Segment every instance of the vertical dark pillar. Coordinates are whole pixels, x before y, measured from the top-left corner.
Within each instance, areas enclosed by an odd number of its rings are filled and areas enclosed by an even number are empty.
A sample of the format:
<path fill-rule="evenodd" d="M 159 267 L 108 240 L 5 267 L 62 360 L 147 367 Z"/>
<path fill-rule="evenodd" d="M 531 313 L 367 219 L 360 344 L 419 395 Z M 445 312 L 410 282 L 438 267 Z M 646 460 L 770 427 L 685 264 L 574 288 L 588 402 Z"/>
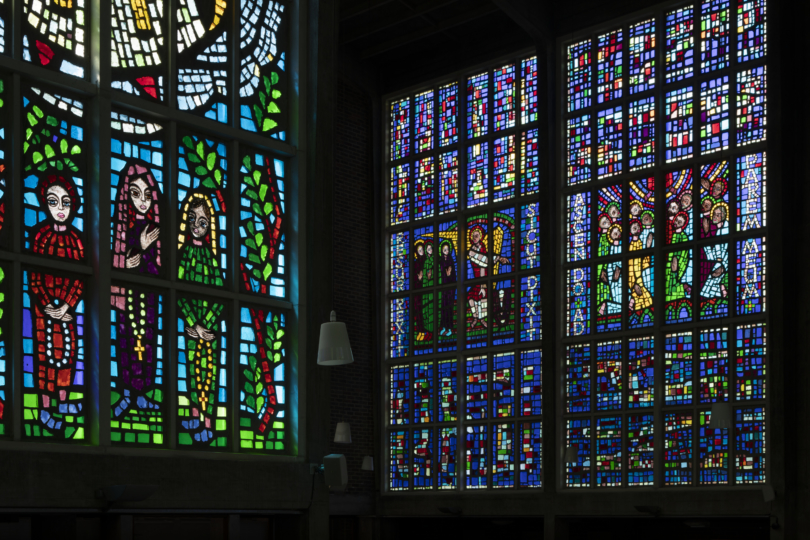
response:
<path fill-rule="evenodd" d="M 308 178 L 306 209 L 307 228 L 311 233 L 306 236 L 307 266 L 302 269 L 307 281 L 307 355 L 300 361 L 306 364 L 306 456 L 311 463 L 319 463 L 328 450 L 330 407 L 329 374 L 328 369 L 316 366 L 320 324 L 328 320 L 333 296 L 331 275 L 333 263 L 332 250 L 334 143 L 335 78 L 337 55 L 338 13 L 339 2 L 335 0 L 309 0 L 308 7 L 310 12 L 308 69 L 309 81 L 307 137 L 303 145 L 306 155 Z M 329 539 L 328 521 L 329 505 L 328 492 L 322 479 L 315 479 L 313 499 L 308 510 L 308 538 Z"/>

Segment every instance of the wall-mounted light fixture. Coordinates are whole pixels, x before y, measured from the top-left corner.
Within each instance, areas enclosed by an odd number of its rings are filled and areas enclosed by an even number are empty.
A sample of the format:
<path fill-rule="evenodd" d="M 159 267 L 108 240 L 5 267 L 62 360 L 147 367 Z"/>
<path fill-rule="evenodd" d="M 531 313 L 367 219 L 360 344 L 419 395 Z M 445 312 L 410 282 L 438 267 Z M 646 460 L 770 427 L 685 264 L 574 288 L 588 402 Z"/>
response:
<path fill-rule="evenodd" d="M 350 424 L 347 422 L 339 422 L 337 425 L 334 440 L 335 443 L 346 444 L 351 444 L 352 441 L 351 436 Z"/>
<path fill-rule="evenodd" d="M 712 404 L 709 426 L 712 429 L 727 429 L 732 427 L 733 421 L 731 404 L 726 402 L 717 402 Z"/>
<path fill-rule="evenodd" d="M 565 449 L 564 460 L 565 464 L 578 464 L 578 459 L 577 448 L 570 446 Z"/>
<path fill-rule="evenodd" d="M 332 310 L 330 316 L 330 321 L 321 325 L 317 363 L 318 365 L 327 366 L 347 365 L 354 361 L 347 331 L 345 323 L 336 321 L 336 312 Z"/>

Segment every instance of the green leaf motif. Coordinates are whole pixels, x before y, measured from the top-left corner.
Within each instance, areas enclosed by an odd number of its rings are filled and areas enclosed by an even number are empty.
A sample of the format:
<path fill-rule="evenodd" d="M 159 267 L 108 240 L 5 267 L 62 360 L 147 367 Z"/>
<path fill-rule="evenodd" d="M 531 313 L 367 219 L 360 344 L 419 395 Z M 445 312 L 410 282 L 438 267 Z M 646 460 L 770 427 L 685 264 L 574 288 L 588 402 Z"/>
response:
<path fill-rule="evenodd" d="M 269 106 L 268 107 L 268 112 L 273 114 L 278 113 L 282 112 L 281 111 L 275 102 L 271 102 Z"/>
<path fill-rule="evenodd" d="M 209 171 L 214 170 L 216 164 L 216 160 L 217 156 L 215 152 L 210 152 L 207 157 L 207 167 Z"/>
<path fill-rule="evenodd" d="M 262 130 L 265 131 L 269 131 L 276 127 L 278 124 L 274 120 L 267 118 L 265 118 L 262 124 Z"/>

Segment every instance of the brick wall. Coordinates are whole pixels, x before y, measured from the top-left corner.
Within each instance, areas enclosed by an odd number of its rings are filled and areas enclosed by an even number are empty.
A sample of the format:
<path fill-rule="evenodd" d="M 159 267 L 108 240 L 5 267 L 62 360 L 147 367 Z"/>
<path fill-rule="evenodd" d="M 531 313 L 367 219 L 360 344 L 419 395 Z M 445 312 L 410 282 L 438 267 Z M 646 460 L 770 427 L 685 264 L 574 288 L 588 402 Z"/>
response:
<path fill-rule="evenodd" d="M 350 421 L 353 443 L 349 445 L 331 443 L 330 451 L 346 455 L 350 481 L 348 493 L 368 493 L 373 491 L 373 473 L 360 470 L 364 455 L 373 455 L 373 358 L 372 319 L 375 283 L 373 273 L 373 211 L 372 104 L 368 95 L 345 79 L 339 79 L 337 93 L 333 231 L 333 266 L 334 307 L 340 320 L 346 322 L 355 361 L 352 365 L 330 368 L 331 406 L 330 439 L 334 437 L 335 424 L 340 421 Z"/>

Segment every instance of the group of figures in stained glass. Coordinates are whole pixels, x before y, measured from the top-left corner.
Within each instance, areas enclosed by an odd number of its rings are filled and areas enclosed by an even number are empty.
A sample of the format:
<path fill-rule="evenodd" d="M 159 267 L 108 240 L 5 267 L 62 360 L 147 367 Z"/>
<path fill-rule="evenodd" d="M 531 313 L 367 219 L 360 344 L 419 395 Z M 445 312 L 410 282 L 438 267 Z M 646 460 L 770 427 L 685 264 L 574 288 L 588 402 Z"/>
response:
<path fill-rule="evenodd" d="M 181 129 L 176 141 L 168 141 L 163 124 L 113 111 L 111 119 L 110 168 L 110 254 L 114 280 L 110 293 L 110 431 L 112 444 L 155 446 L 167 444 L 167 424 L 180 446 L 289 452 L 286 392 L 289 382 L 285 311 L 243 305 L 234 311 L 231 303 L 185 292 L 169 307 L 168 276 L 194 284 L 258 295 L 283 299 L 287 298 L 284 161 L 242 145 L 238 156 L 228 155 L 232 144 Z M 97 322 L 89 318 L 87 304 L 105 296 L 93 290 L 91 273 L 82 272 L 99 247 L 91 244 L 87 226 L 97 209 L 87 207 L 89 122 L 83 100 L 23 83 L 21 94 L 23 132 L 11 133 L 11 118 L 0 122 L 0 243 L 9 249 L 12 234 L 21 234 L 23 251 L 42 257 L 41 264 L 27 264 L 15 275 L 9 265 L 0 266 L 0 435 L 10 433 L 9 374 L 12 358 L 8 336 L 13 310 L 21 310 L 22 351 L 22 410 L 18 413 L 24 438 L 87 440 L 87 397 L 98 390 L 90 385 L 86 335 Z M 167 36 L 169 14 L 162 0 L 112 1 L 112 89 L 157 102 L 165 102 L 169 45 L 177 47 L 178 85 L 174 90 L 180 109 L 283 140 L 286 132 L 285 5 L 267 0 L 242 0 L 238 28 L 226 1 L 183 0 L 176 13 L 177 37 Z M 90 13 L 84 3 L 68 0 L 50 5 L 24 0 L 23 60 L 78 77 L 86 77 L 90 58 L 85 27 Z M 19 136 L 23 146 L 21 209 L 10 214 L 4 161 L 7 140 Z M 177 168 L 174 179 L 165 178 L 166 144 L 176 144 Z M 9 306 L 7 292 L 13 285 L 22 287 L 22 306 Z M 127 284 L 127 274 L 154 278 L 155 287 Z M 10 111 L 9 92 L 0 80 L 0 113 Z M 52 259 L 76 264 L 74 272 L 46 268 Z M 238 98 L 229 95 L 236 64 L 240 69 Z M 240 159 L 239 177 L 229 186 L 232 159 Z M 230 52 L 231 33 L 239 32 L 239 53 Z M 169 397 L 176 400 L 177 418 L 167 417 Z M 234 121 L 228 108 L 238 103 L 241 118 Z M 239 411 L 232 410 L 232 392 L 238 394 Z"/>
<path fill-rule="evenodd" d="M 566 46 L 564 94 L 565 114 L 561 124 L 565 149 L 563 174 L 566 246 L 562 260 L 565 280 L 564 441 L 578 452 L 577 462 L 564 464 L 566 487 L 765 483 L 766 335 L 767 156 L 766 65 L 745 63 L 764 59 L 767 47 L 765 0 L 702 0 L 694 5 L 664 10 L 664 17 L 654 17 L 590 38 L 578 39 Z M 732 402 L 735 420 L 731 429 L 711 426 L 709 406 L 718 402 Z M 654 476 L 654 445 L 663 447 L 663 478 Z M 663 402 L 663 433 L 653 433 L 659 419 L 651 412 L 656 402 Z M 718 327 L 683 328 L 698 321 L 713 321 Z M 647 336 L 610 333 L 649 328 Z M 655 396 L 656 378 L 663 379 L 664 396 Z M 664 343 L 664 359 L 655 358 L 655 343 Z M 656 63 L 656 48 L 664 47 L 663 65 Z M 665 41 L 656 43 L 656 28 L 664 29 Z M 696 84 L 697 75 L 711 76 Z M 700 157 L 698 163 L 682 163 Z"/>
<path fill-rule="evenodd" d="M 540 350 L 490 355 L 486 348 L 510 345 L 536 347 L 542 336 L 539 264 L 539 204 L 533 197 L 539 193 L 539 170 L 537 115 L 537 59 L 532 57 L 467 77 L 466 83 L 451 82 L 391 103 L 390 134 L 389 264 L 390 278 L 386 292 L 390 312 L 389 357 L 397 363 L 411 360 L 418 363 L 392 366 L 390 385 L 390 485 L 393 490 L 457 489 L 461 484 L 471 489 L 488 487 L 535 488 L 541 485 L 542 424 L 536 417 L 540 415 Z M 473 349 L 478 352 L 463 363 L 467 378 L 466 401 L 456 394 L 456 359 L 424 360 L 430 355 L 454 354 Z M 516 405 L 516 367 L 523 370 L 523 399 Z M 464 446 L 457 438 L 466 437 L 466 462 L 462 468 L 457 454 Z M 459 111 L 459 93 L 467 91 L 467 108 Z M 459 415 L 455 407 L 467 402 L 469 415 Z M 488 384 L 499 397 L 488 405 Z M 436 422 L 464 421 L 464 425 L 430 425 Z M 497 424 L 466 424 L 500 418 Z M 412 429 L 399 429 L 410 424 L 420 424 Z M 488 359 L 494 364 L 488 377 Z M 525 422 L 514 423 L 519 414 Z"/>

